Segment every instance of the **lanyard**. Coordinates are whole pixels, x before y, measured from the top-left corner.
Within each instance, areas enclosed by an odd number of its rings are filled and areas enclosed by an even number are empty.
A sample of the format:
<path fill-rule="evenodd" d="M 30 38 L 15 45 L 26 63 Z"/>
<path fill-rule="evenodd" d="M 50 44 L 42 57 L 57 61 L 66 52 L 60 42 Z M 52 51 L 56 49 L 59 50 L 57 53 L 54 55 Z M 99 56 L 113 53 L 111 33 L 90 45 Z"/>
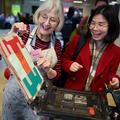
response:
<path fill-rule="evenodd" d="M 95 75 L 99 61 L 106 47 L 106 44 L 103 44 L 98 52 L 96 49 L 94 41 L 91 46 L 90 44 L 91 52 L 91 65 L 89 74 L 86 82 L 85 89 L 85 90 L 89 91 L 87 90 L 90 90 L 90 86 Z"/>

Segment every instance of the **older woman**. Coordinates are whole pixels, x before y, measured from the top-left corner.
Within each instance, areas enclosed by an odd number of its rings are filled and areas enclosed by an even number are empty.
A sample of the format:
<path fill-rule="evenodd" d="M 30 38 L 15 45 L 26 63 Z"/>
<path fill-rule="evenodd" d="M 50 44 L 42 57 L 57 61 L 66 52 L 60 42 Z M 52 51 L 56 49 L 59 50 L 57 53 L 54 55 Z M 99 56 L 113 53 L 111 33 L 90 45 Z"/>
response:
<path fill-rule="evenodd" d="M 54 79 L 58 79 L 61 73 L 61 62 L 60 58 L 61 54 L 61 46 L 60 41 L 56 39 L 54 35 L 54 31 L 58 31 L 62 28 L 64 20 L 63 6 L 61 2 L 61 0 L 46 0 L 37 10 L 34 15 L 34 21 L 37 27 L 34 28 L 34 34 L 31 39 L 29 38 L 30 34 L 30 26 L 26 25 L 23 23 L 17 23 L 13 24 L 13 25 L 10 32 L 17 32 L 18 30 L 18 33 L 22 39 L 29 51 L 34 61 L 37 65 L 43 76 L 45 80 L 50 78 L 51 82 Z M 5 120 L 36 120 L 40 118 L 36 115 L 34 113 L 28 104 L 27 104 L 23 94 L 21 90 L 16 82 L 15 77 L 11 75 L 5 88 L 4 95 L 4 99 L 2 119 Z M 34 53 L 36 53 L 37 52 L 41 54 L 38 54 L 38 57 L 34 57 Z M 52 55 L 52 57 L 48 57 L 48 55 Z M 34 43 L 35 44 L 30 44 L 30 43 Z"/>

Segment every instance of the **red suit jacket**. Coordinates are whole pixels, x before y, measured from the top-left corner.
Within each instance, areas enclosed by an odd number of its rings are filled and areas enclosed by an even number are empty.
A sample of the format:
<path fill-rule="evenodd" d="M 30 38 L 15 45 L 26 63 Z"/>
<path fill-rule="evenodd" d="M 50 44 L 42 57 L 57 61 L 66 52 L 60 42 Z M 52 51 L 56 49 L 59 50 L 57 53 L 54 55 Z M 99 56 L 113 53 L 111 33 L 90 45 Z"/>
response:
<path fill-rule="evenodd" d="M 76 35 L 73 39 L 69 44 L 66 49 L 62 57 L 62 66 L 65 71 L 69 74 L 68 78 L 65 84 L 65 88 L 77 90 L 84 90 L 85 85 L 90 69 L 90 64 L 91 66 L 90 59 L 90 50 L 89 45 L 91 38 L 88 38 L 85 44 L 82 49 L 81 49 L 79 54 L 76 59 L 76 63 L 77 62 L 83 66 L 80 70 L 74 73 L 69 71 L 70 65 L 74 62 L 70 59 L 73 54 L 76 47 L 77 41 L 78 41 L 80 36 Z M 109 82 L 112 78 L 116 76 L 117 78 L 116 72 L 120 63 L 120 48 L 112 43 L 110 44 L 109 44 L 102 55 L 98 64 L 97 69 L 95 75 L 91 84 L 91 91 L 98 92 L 102 92 L 105 88 L 104 83 L 109 84 Z"/>

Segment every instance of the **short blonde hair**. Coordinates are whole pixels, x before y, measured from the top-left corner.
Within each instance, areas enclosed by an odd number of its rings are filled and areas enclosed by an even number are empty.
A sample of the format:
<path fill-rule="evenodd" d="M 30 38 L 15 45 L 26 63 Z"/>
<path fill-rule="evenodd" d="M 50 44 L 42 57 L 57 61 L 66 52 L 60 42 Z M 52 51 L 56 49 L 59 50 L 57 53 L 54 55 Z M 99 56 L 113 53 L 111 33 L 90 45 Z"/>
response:
<path fill-rule="evenodd" d="M 63 26 L 64 22 L 64 17 L 63 4 L 62 0 L 46 0 L 43 4 L 39 6 L 39 7 L 36 11 L 33 17 L 33 20 L 35 24 L 38 24 L 38 20 L 41 12 L 46 11 L 50 11 L 54 6 L 56 8 L 58 17 L 59 19 L 59 23 L 55 31 L 60 31 Z"/>

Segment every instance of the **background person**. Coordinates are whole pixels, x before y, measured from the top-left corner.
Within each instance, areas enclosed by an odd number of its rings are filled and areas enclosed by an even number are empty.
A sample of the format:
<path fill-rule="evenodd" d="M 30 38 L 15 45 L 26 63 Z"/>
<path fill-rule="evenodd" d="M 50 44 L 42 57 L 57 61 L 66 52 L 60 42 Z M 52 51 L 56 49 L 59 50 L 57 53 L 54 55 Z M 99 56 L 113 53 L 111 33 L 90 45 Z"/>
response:
<path fill-rule="evenodd" d="M 69 74 L 67 80 L 65 84 L 65 88 L 69 89 L 80 90 L 90 91 L 101 92 L 105 90 L 105 88 L 104 84 L 111 84 L 114 88 L 118 88 L 119 86 L 119 77 L 116 75 L 118 66 L 120 61 L 120 48 L 113 43 L 119 35 L 119 20 L 117 15 L 115 15 L 115 10 L 113 6 L 101 6 L 93 11 L 90 17 L 88 22 L 89 28 L 89 35 L 85 38 L 87 39 L 85 44 L 84 45 L 81 49 L 75 61 L 72 61 L 71 58 L 76 48 L 77 43 L 80 38 L 80 35 L 76 35 L 71 41 L 68 45 L 62 57 L 62 66 L 63 70 Z"/>
<path fill-rule="evenodd" d="M 31 47 L 30 52 L 31 56 L 35 61 L 41 73 L 42 72 L 43 72 L 43 76 L 45 80 L 48 79 L 53 80 L 58 79 L 61 73 L 61 58 L 60 60 L 61 54 L 61 46 L 60 41 L 56 39 L 54 35 L 53 36 L 54 31 L 60 31 L 63 25 L 64 20 L 64 16 L 63 7 L 61 0 L 47 0 L 38 8 L 34 15 L 34 18 L 33 18 L 36 25 L 38 25 L 38 27 L 35 33 L 35 44 L 34 46 L 30 45 Z M 16 81 L 15 77 L 12 74 L 9 79 L 4 91 L 4 95 L 3 108 L 2 120 L 36 120 L 41 119 L 36 115 L 35 115 L 31 108 L 27 103 L 21 90 Z M 30 27 L 26 25 L 23 23 L 16 23 L 12 25 L 11 32 L 14 32 L 19 31 L 19 35 L 20 35 L 24 43 L 26 44 L 28 37 L 30 33 Z M 50 49 L 52 45 L 53 49 L 54 47 L 53 52 L 49 53 L 49 55 L 53 55 L 52 56 L 57 58 L 56 62 L 53 58 L 53 61 L 52 61 L 43 55 L 42 55 L 41 54 L 42 51 Z M 38 56 L 38 58 L 33 58 L 33 54 L 38 50 L 39 51 L 40 50 L 41 51 L 40 54 L 41 56 Z"/>
<path fill-rule="evenodd" d="M 70 36 L 70 35 L 74 29 L 75 24 L 73 20 L 74 16 L 73 18 L 74 15 L 75 9 L 72 5 L 70 8 L 69 6 L 69 9 L 67 13 L 67 17 L 66 15 L 64 23 L 62 30 L 61 28 L 61 32 L 63 37 L 64 44 L 63 49 L 64 47 L 68 41 Z"/>

